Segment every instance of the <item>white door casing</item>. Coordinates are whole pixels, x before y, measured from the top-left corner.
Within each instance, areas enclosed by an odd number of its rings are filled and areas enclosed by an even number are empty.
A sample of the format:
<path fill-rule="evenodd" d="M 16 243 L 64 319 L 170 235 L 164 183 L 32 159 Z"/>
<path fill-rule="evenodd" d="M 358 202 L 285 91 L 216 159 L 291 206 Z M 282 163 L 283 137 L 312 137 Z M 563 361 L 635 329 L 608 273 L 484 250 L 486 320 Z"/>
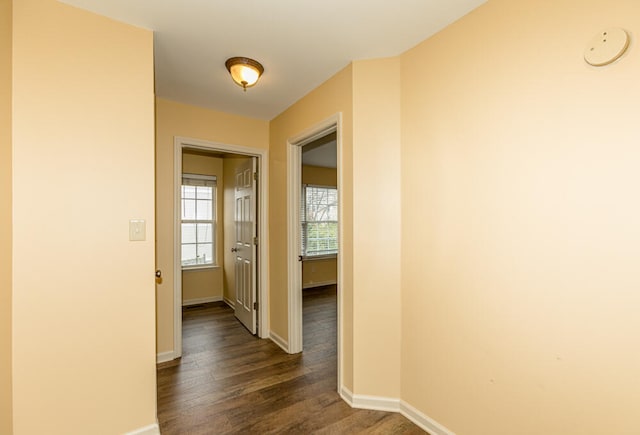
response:
<path fill-rule="evenodd" d="M 302 265 L 299 260 L 300 250 L 300 207 L 302 183 L 301 178 L 301 161 L 302 147 L 332 132 L 336 131 L 337 149 L 337 172 L 338 176 L 337 185 L 339 192 L 343 184 L 342 167 L 342 143 L 341 112 L 332 116 L 297 135 L 288 139 L 287 144 L 287 215 L 288 243 L 287 247 L 288 279 L 288 353 L 295 353 L 302 352 L 303 343 L 302 330 Z M 343 255 L 338 255 L 338 270 L 337 327 L 338 331 L 337 344 L 337 358 L 338 362 L 337 373 L 338 383 L 337 387 L 338 391 L 342 391 L 343 345 L 342 317 L 343 307 Z M 343 226 L 344 195 L 338 195 L 338 233 L 340 250 L 344 246 L 343 239 L 344 235 Z"/>
<path fill-rule="evenodd" d="M 182 179 L 182 155 L 183 149 L 193 149 L 251 156 L 257 158 L 258 176 L 258 185 L 256 210 L 258 233 L 262 235 L 257 251 L 256 261 L 257 271 L 256 277 L 259 306 L 258 323 L 259 321 L 258 334 L 260 338 L 269 338 L 268 309 L 268 270 L 260 265 L 267 264 L 268 252 L 268 235 L 265 231 L 268 227 L 268 150 L 244 146 L 225 144 L 197 139 L 175 136 L 174 141 L 174 187 L 173 272 L 173 340 L 174 344 L 172 355 L 158 355 L 159 362 L 180 358 L 182 354 L 182 288 L 181 247 L 180 204 L 180 191 Z"/>
<path fill-rule="evenodd" d="M 254 179 L 256 173 L 256 158 L 250 158 L 236 169 L 235 178 L 236 182 L 234 191 L 235 203 L 234 223 L 235 229 L 235 244 L 231 249 L 235 257 L 235 315 L 240 321 L 252 334 L 256 334 L 256 319 L 257 309 L 255 305 L 256 299 L 256 283 L 255 264 L 257 240 L 256 235 L 256 216 L 255 212 L 256 196 L 256 183 Z"/>

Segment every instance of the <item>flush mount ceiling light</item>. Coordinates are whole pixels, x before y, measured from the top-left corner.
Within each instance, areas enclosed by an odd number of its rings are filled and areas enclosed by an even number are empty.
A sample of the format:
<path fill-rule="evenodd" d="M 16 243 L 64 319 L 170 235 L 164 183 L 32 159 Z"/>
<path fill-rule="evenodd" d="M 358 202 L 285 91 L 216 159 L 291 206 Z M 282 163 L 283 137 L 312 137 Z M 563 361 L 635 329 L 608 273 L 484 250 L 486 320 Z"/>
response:
<path fill-rule="evenodd" d="M 264 71 L 263 66 L 258 62 L 252 59 L 244 57 L 233 57 L 226 60 L 225 65 L 235 83 L 242 87 L 246 93 L 246 88 L 254 86 Z"/>

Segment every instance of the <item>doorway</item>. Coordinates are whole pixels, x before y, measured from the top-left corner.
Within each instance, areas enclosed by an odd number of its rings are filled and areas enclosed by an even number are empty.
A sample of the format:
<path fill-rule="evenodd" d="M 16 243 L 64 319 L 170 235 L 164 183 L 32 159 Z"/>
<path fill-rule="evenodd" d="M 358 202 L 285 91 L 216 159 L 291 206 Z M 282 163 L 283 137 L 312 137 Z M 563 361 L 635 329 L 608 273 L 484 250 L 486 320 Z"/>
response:
<path fill-rule="evenodd" d="M 287 178 L 288 192 L 287 208 L 288 222 L 288 293 L 289 303 L 288 318 L 289 353 L 298 353 L 303 351 L 303 296 L 302 292 L 303 286 L 302 256 L 301 249 L 303 236 L 302 232 L 301 209 L 303 185 L 302 174 L 302 158 L 303 150 L 306 145 L 322 143 L 326 137 L 333 137 L 335 142 L 335 159 L 336 187 L 338 193 L 342 184 L 342 176 L 340 166 L 342 152 L 341 123 L 341 114 L 336 114 L 294 137 L 289 139 L 287 150 L 288 174 Z M 341 291 L 343 280 L 341 258 L 336 252 L 337 306 L 337 389 L 342 385 L 342 320 L 343 292 Z M 342 246 L 343 204 L 341 196 L 337 195 L 338 204 L 337 211 L 337 231 L 338 247 Z"/>
<path fill-rule="evenodd" d="M 183 289 L 182 250 L 181 235 L 182 227 L 181 194 L 183 174 L 183 154 L 188 153 L 200 153 L 225 157 L 235 156 L 244 157 L 252 164 L 251 179 L 257 183 L 254 193 L 257 197 L 255 201 L 256 209 L 251 211 L 256 223 L 252 229 L 251 240 L 251 250 L 255 260 L 250 266 L 251 270 L 246 269 L 242 272 L 244 277 L 250 277 L 254 284 L 252 288 L 258 287 L 253 297 L 257 298 L 256 305 L 251 304 L 251 310 L 255 312 L 252 320 L 254 328 L 250 322 L 246 328 L 263 338 L 268 337 L 267 311 L 268 306 L 267 279 L 266 261 L 268 249 L 268 242 L 266 230 L 268 226 L 267 217 L 267 186 L 268 168 L 266 163 L 267 151 L 248 147 L 224 144 L 188 138 L 176 137 L 174 141 L 174 283 L 174 359 L 182 357 L 182 319 Z M 220 259 L 221 267 L 230 267 L 221 263 L 229 256 L 227 251 L 231 252 L 230 243 L 223 243 L 223 259 Z M 238 305 L 235 300 L 224 299 L 230 305 Z M 236 266 L 231 266 L 231 270 L 236 271 Z M 228 219 L 229 213 L 225 213 Z"/>

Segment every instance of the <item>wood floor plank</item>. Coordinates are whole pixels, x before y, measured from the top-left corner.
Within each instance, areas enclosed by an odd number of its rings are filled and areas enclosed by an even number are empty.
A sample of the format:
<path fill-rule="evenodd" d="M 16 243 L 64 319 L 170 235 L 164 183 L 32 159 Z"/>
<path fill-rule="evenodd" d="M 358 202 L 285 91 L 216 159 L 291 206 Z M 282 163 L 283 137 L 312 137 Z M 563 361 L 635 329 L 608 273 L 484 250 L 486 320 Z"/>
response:
<path fill-rule="evenodd" d="M 425 433 L 402 415 L 377 411 L 351 409 L 337 394 L 337 331 L 336 286 L 305 290 L 303 300 L 303 354 L 288 355 L 272 342 L 252 336 L 235 318 L 232 309 L 220 302 L 183 308 L 183 357 L 179 360 L 159 364 L 157 373 L 158 397 L 158 421 L 163 435 L 184 434 L 203 435 L 216 434 L 300 434 L 315 433 L 338 434 L 366 433 L 383 434 L 414 434 Z"/>

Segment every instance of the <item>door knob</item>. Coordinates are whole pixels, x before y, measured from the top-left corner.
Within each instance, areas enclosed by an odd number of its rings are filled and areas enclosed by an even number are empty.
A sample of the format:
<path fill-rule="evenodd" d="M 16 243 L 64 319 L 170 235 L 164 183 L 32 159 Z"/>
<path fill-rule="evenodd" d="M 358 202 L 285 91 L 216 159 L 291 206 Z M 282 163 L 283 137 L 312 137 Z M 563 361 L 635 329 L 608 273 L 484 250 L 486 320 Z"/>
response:
<path fill-rule="evenodd" d="M 160 278 L 162 277 L 162 273 L 160 269 L 159 269 L 155 271 L 155 276 L 156 278 Z"/>
<path fill-rule="evenodd" d="M 238 248 L 231 248 L 231 252 L 238 252 Z"/>

